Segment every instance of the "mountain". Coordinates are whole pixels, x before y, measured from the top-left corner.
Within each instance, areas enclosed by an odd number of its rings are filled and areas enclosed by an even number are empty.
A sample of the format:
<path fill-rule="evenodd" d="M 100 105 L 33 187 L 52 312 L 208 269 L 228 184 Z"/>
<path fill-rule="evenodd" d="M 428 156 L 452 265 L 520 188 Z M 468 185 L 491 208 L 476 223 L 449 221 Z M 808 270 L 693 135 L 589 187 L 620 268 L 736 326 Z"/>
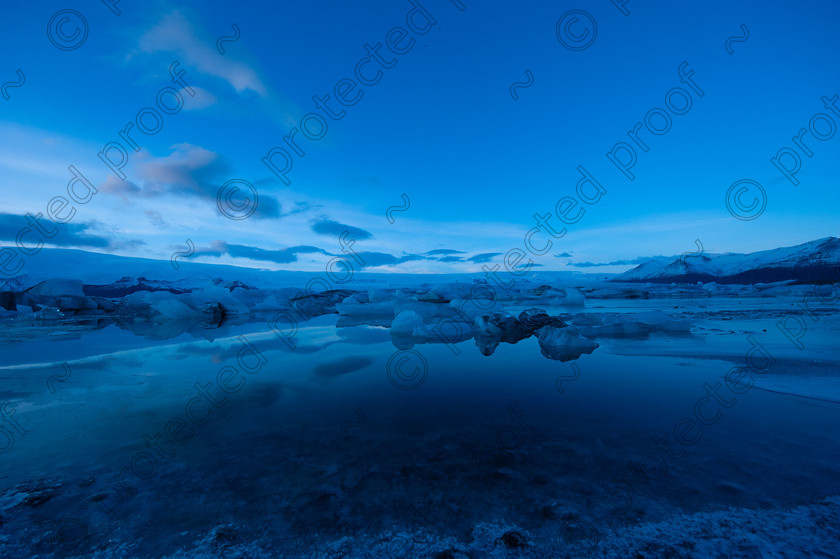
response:
<path fill-rule="evenodd" d="M 678 283 L 713 282 L 731 284 L 751 284 L 793 280 L 809 283 L 840 282 L 840 238 L 828 237 L 791 247 L 786 247 L 745 254 L 730 253 L 717 255 L 713 254 L 692 255 L 670 259 L 658 258 L 642 264 L 612 279 L 617 282 Z"/>

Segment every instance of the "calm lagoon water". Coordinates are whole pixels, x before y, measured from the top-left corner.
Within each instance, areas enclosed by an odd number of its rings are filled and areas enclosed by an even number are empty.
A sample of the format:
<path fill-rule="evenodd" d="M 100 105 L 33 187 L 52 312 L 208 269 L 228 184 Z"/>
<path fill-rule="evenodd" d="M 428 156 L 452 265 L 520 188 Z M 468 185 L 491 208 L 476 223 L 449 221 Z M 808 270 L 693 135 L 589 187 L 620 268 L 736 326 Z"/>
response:
<path fill-rule="evenodd" d="M 301 326 L 292 351 L 260 321 L 207 332 L 212 341 L 187 335 L 153 341 L 109 325 L 99 330 L 6 342 L 2 355 L 2 396 L 25 432 L 0 459 L 4 542 L 43 555 L 162 556 L 209 542 L 221 550 L 228 543 L 256 542 L 273 556 L 292 556 L 332 549 L 343 539 L 378 541 L 390 537 L 389 556 L 423 556 L 408 535 L 421 530 L 442 542 L 470 542 L 479 526 L 504 526 L 560 553 L 585 553 L 587 545 L 612 530 L 699 512 L 796 506 L 840 493 L 840 404 L 764 390 L 761 381 L 741 395 L 728 391 L 723 378 L 750 348 L 747 333 L 763 334 L 774 317 L 735 321 L 700 319 L 692 334 L 600 339 L 597 351 L 565 363 L 542 357 L 536 338 L 500 345 L 492 356 L 482 356 L 472 339 L 452 346 L 425 343 L 402 353 L 393 346 L 388 328 L 370 326 L 336 327 L 337 316 L 329 314 Z M 708 394 L 703 384 L 720 386 L 719 394 L 729 407 L 709 402 L 702 413 L 719 418 L 711 425 L 696 424 L 685 439 L 699 438 L 692 446 L 674 442 L 675 423 L 695 416 L 696 402 Z M 782 371 L 809 371 L 813 360 L 786 350 L 777 338 L 765 338 Z M 813 346 L 830 358 L 832 330 L 813 333 Z M 665 463 L 668 470 L 652 480 L 638 469 Z M 219 390 L 218 372 L 228 366 L 227 387 L 242 387 L 227 394 Z M 242 335 L 262 356 L 240 354 L 246 347 Z M 653 438 L 668 435 L 667 452 Z M 652 451 L 668 461 L 649 461 Z"/>

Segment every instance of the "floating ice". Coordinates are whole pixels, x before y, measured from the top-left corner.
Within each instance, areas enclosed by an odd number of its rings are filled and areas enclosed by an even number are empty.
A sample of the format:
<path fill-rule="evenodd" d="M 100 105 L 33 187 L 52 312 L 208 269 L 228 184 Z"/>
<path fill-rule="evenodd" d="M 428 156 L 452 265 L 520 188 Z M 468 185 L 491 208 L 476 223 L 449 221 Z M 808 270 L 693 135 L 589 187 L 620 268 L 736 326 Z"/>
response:
<path fill-rule="evenodd" d="M 560 328 L 553 326 L 545 326 L 536 332 L 542 353 L 545 357 L 563 362 L 579 358 L 582 354 L 591 354 L 599 345 L 592 340 L 582 337 L 577 329 L 573 327 Z"/>

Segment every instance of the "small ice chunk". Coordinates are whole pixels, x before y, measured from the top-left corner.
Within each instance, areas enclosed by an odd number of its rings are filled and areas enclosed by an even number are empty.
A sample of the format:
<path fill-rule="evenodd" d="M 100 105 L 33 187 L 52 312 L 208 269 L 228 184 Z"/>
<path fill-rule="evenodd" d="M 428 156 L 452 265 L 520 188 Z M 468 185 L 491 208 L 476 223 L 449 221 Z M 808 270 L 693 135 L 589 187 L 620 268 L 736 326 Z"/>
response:
<path fill-rule="evenodd" d="M 491 317 L 485 315 L 475 318 L 475 342 L 481 353 L 486 356 L 492 355 L 502 339 L 503 331 Z"/>
<path fill-rule="evenodd" d="M 565 288 L 565 297 L 563 300 L 562 304 L 566 306 L 584 306 L 586 298 L 583 293 L 579 290 L 575 288 Z"/>
<path fill-rule="evenodd" d="M 536 331 L 542 355 L 553 360 L 566 361 L 577 359 L 583 354 L 591 354 L 599 345 L 592 340 L 582 337 L 577 329 L 573 327 L 558 328 L 553 326 L 546 326 Z"/>
<path fill-rule="evenodd" d="M 395 317 L 391 325 L 391 332 L 395 335 L 413 335 L 415 331 L 425 331 L 425 325 L 421 317 L 413 311 L 403 311 Z"/>

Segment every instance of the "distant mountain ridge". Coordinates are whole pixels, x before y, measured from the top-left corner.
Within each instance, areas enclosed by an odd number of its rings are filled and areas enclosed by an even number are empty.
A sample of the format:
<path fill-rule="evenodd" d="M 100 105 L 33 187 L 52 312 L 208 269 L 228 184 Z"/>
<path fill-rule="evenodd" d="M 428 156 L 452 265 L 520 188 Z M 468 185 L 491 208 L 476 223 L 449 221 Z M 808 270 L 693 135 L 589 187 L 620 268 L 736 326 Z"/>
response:
<path fill-rule="evenodd" d="M 676 283 L 715 282 L 725 284 L 743 284 L 766 283 L 790 280 L 811 283 L 840 282 L 840 240 L 836 237 L 827 237 L 799 245 L 745 254 L 732 253 L 691 255 L 675 258 L 655 258 L 615 277 L 610 281 L 621 282 Z"/>

